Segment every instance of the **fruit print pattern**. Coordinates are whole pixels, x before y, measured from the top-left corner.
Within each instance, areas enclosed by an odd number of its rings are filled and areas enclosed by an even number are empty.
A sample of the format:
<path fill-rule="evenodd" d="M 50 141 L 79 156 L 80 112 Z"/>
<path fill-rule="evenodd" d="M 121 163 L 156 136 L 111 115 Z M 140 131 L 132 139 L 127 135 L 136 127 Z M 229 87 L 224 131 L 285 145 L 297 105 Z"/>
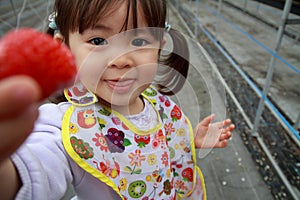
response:
<path fill-rule="evenodd" d="M 145 135 L 143 136 L 138 134 L 134 134 L 134 139 L 137 144 L 137 145 L 139 148 L 143 148 L 144 147 L 150 143 L 150 137 L 149 135 Z"/>
<path fill-rule="evenodd" d="M 93 157 L 93 150 L 90 146 L 89 143 L 85 142 L 81 139 L 79 139 L 73 136 L 73 137 L 70 138 L 71 143 L 74 150 L 81 158 L 88 159 Z"/>
<path fill-rule="evenodd" d="M 171 194 L 171 191 L 173 187 L 173 183 L 172 183 L 168 180 L 167 180 L 162 184 L 164 184 L 163 189 L 159 194 L 160 197 L 162 194 L 163 193 L 167 194 L 167 195 Z"/>
<path fill-rule="evenodd" d="M 161 128 L 158 132 L 154 133 L 154 135 L 152 141 L 152 148 L 155 149 L 159 148 L 162 149 L 167 148 L 165 147 L 166 141 L 167 140 L 165 135 L 164 134 L 162 129 Z"/>
<path fill-rule="evenodd" d="M 109 147 L 110 152 L 114 153 L 119 152 L 117 153 L 122 153 L 125 149 L 124 145 L 123 147 L 124 139 L 125 135 L 124 132 L 115 128 L 109 128 L 107 132 L 107 135 L 105 135 L 106 140 L 108 144 L 108 149 Z"/>
<path fill-rule="evenodd" d="M 92 109 L 87 109 L 89 110 L 85 110 L 79 111 L 77 115 L 78 115 L 78 125 L 82 128 L 83 128 L 87 129 L 92 127 L 96 124 L 96 120 L 94 112 Z"/>
<path fill-rule="evenodd" d="M 107 161 L 103 155 L 103 159 L 104 161 L 97 163 L 99 162 L 93 161 L 93 162 L 96 166 L 96 168 L 104 174 L 108 176 L 109 176 L 114 179 L 118 176 L 120 175 L 120 167 L 118 161 L 117 163 L 113 157 L 113 162 L 110 162 L 107 158 Z"/>
<path fill-rule="evenodd" d="M 157 95 L 158 94 L 156 90 L 154 88 L 150 87 L 146 89 L 143 93 L 147 96 L 153 97 Z"/>
<path fill-rule="evenodd" d="M 195 167 L 192 158 L 191 144 L 189 138 L 189 127 L 186 120 L 181 111 L 168 97 L 162 96 L 152 88 L 147 93 L 150 102 L 159 102 L 154 106 L 158 108 L 162 107 L 164 119 L 164 123 L 150 134 L 141 134 L 137 131 L 132 131 L 132 126 L 123 121 L 121 116 L 99 105 L 91 105 L 84 107 L 84 110 L 94 109 L 95 118 L 99 121 L 89 129 L 84 128 L 80 128 L 78 132 L 74 134 L 69 133 L 70 140 L 74 143 L 74 137 L 76 137 L 77 145 L 73 147 L 74 151 L 83 159 L 77 162 L 80 166 L 89 165 L 96 170 L 88 171 L 97 178 L 99 173 L 105 176 L 102 182 L 109 182 L 123 199 L 140 199 L 145 200 L 153 199 L 157 200 L 179 198 L 191 193 L 192 188 L 197 188 L 197 195 L 195 199 L 203 199 L 203 185 L 193 187 L 194 181 Z M 79 126 L 78 115 L 75 114 L 77 110 L 82 110 L 82 107 L 74 110 L 69 122 Z M 89 154 L 85 155 L 84 149 L 92 150 L 92 156 Z M 78 142 L 85 144 L 78 148 Z M 81 165 L 81 162 L 86 164 Z"/>
<path fill-rule="evenodd" d="M 182 116 L 182 112 L 181 111 L 177 105 L 175 105 L 172 110 L 170 116 L 171 114 L 172 121 L 176 121 L 180 120 Z"/>
<path fill-rule="evenodd" d="M 65 91 L 64 93 L 67 99 L 71 102 L 77 105 L 81 105 L 82 106 L 91 104 L 97 101 L 97 97 L 93 94 L 91 93 L 84 87 L 80 84 L 75 84 L 73 87 L 66 90 Z"/>
<path fill-rule="evenodd" d="M 70 90 L 69 92 L 68 90 L 68 93 L 72 101 L 76 102 L 78 104 L 87 104 L 91 102 L 93 102 L 94 98 L 93 96 L 86 96 L 87 92 L 88 93 L 87 89 L 83 88 L 81 91 L 79 87 L 74 87 L 72 91 L 74 95 L 77 98 L 71 97 L 73 96 Z"/>
<path fill-rule="evenodd" d="M 120 178 L 122 179 L 118 182 L 120 182 L 119 189 L 119 190 L 124 192 L 126 190 L 127 186 L 127 179 L 123 177 L 124 178 Z"/>
<path fill-rule="evenodd" d="M 135 199 L 142 197 L 146 191 L 147 187 L 147 186 L 144 181 L 140 180 L 138 180 L 133 182 L 129 185 L 128 190 L 128 192 L 130 196 L 131 197 Z"/>
<path fill-rule="evenodd" d="M 99 147 L 100 150 L 106 152 L 108 152 L 109 149 L 107 140 L 106 140 L 105 136 L 101 133 L 96 133 L 94 138 L 92 138 L 92 141 L 95 142 L 96 147 Z"/>
<path fill-rule="evenodd" d="M 193 169 L 189 167 L 185 169 L 182 171 L 182 176 L 185 181 L 192 182 L 193 180 Z"/>
<path fill-rule="evenodd" d="M 136 152 L 132 152 L 128 154 L 128 158 L 130 159 L 130 166 L 125 166 L 124 170 L 128 172 L 132 175 L 133 174 L 140 174 L 142 173 L 142 169 L 140 167 L 142 162 L 146 160 L 146 157 L 143 155 L 141 155 L 141 150 L 137 149 L 137 150 L 134 151 Z"/>
<path fill-rule="evenodd" d="M 79 130 L 79 129 L 76 124 L 70 123 L 69 127 L 71 135 L 72 134 L 76 134 Z"/>

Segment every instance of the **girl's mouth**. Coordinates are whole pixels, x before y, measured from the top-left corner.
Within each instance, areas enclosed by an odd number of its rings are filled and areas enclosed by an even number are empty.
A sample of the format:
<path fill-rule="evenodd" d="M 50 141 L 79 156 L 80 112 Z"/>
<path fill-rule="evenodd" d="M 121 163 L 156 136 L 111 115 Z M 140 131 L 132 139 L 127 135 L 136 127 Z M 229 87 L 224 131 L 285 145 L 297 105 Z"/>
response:
<path fill-rule="evenodd" d="M 108 87 L 112 89 L 114 92 L 121 93 L 125 93 L 129 92 L 136 80 L 134 79 L 109 79 L 104 81 L 107 83 Z"/>

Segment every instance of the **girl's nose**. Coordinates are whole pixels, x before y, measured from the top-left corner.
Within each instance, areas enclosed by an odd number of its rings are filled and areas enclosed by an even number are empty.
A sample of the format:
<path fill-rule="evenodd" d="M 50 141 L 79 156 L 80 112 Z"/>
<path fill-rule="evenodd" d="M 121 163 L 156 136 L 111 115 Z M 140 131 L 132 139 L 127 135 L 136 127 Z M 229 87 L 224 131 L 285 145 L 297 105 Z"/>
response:
<path fill-rule="evenodd" d="M 134 62 L 133 63 L 132 55 L 131 57 L 130 53 L 126 53 L 126 54 L 121 55 L 115 58 L 109 63 L 109 67 L 123 68 L 127 68 L 132 67 Z"/>

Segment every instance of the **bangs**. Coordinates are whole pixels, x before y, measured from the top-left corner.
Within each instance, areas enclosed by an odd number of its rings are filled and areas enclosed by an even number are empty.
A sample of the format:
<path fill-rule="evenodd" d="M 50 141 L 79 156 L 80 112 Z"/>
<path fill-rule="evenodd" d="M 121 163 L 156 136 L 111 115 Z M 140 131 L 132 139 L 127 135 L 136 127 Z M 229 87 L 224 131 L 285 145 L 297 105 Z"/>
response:
<path fill-rule="evenodd" d="M 58 0 L 56 2 L 54 11 L 57 13 L 56 22 L 58 28 L 67 41 L 65 41 L 68 45 L 68 36 L 70 32 L 76 32 L 83 33 L 87 29 L 94 28 L 101 18 L 109 16 L 112 13 L 119 8 L 121 3 L 127 2 L 127 12 L 122 29 L 120 31 L 128 30 L 129 25 L 134 28 L 138 28 L 138 20 L 138 12 L 139 12 L 149 27 L 159 27 L 164 28 L 166 16 L 166 2 L 162 0 Z M 132 20 L 130 25 L 129 16 Z M 157 37 L 162 38 L 160 33 Z"/>
<path fill-rule="evenodd" d="M 87 29 L 92 28 L 94 28 L 97 22 L 102 18 L 106 16 L 107 16 L 114 11 L 114 8 L 118 7 L 118 4 L 120 4 L 120 0 L 109 0 L 111 1 L 103 0 L 97 0 L 83 1 L 81 0 L 76 2 L 77 6 L 74 6 L 74 12 L 72 12 L 72 14 L 69 18 L 74 22 L 69 24 L 71 24 L 71 25 L 69 29 L 71 32 L 79 31 L 79 33 L 81 33 Z"/>

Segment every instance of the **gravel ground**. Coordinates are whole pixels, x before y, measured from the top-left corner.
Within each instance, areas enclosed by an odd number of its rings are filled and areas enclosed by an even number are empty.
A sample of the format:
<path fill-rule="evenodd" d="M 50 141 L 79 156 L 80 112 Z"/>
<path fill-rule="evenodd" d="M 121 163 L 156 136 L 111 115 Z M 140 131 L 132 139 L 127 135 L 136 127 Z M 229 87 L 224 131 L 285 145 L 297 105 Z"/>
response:
<path fill-rule="evenodd" d="M 251 131 L 239 110 L 227 93 L 226 96 L 226 105 L 222 104 L 224 96 L 222 91 L 221 91 L 220 102 L 215 102 L 218 106 L 217 110 L 222 110 L 221 117 L 228 116 L 232 118 L 237 127 L 235 133 L 240 137 L 233 137 L 230 146 L 223 150 L 210 150 L 206 157 L 199 163 L 205 175 L 209 175 L 206 179 L 209 200 L 230 199 L 260 199 L 264 200 L 273 199 L 293 199 L 278 176 L 257 140 L 251 136 Z M 259 130 L 261 136 L 274 158 L 289 181 L 293 186 L 299 190 L 300 182 L 299 174 L 300 152 L 296 145 L 291 140 L 281 125 L 267 109 L 263 114 L 263 120 L 262 125 Z M 21 0 L 16 1 L 2 0 L 0 3 L 0 36 L 13 28 L 24 26 L 30 26 L 44 31 L 47 26 L 47 16 L 51 9 L 51 0 L 29 0 L 25 1 Z M 257 106 L 258 98 L 249 86 L 232 67 L 209 39 L 204 34 L 200 34 L 197 39 L 213 59 L 220 72 L 233 92 L 252 122 Z M 211 96 L 210 91 L 212 86 L 209 81 L 210 80 L 218 81 L 212 69 L 205 67 L 209 64 L 203 54 L 192 53 L 197 59 L 193 61 L 196 64 L 191 68 L 188 82 L 196 93 L 198 103 L 195 107 L 191 106 L 187 106 L 186 113 L 191 113 L 191 117 L 193 124 L 197 123 L 203 117 L 211 113 L 216 109 L 211 104 Z M 185 10 L 180 10 L 180 13 L 192 30 L 194 28 L 190 18 L 192 13 Z M 184 33 L 189 34 L 187 30 L 182 28 L 182 24 L 179 24 L 176 17 L 171 15 L 170 20 L 172 25 L 179 26 Z M 197 62 L 204 63 L 202 67 L 197 66 Z M 68 200 L 72 191 L 66 195 Z M 195 109 L 197 109 L 197 114 L 193 116 Z M 212 76 L 213 78 L 208 79 L 207 76 Z M 178 99 L 182 98 L 179 94 Z M 212 27 L 204 27 L 209 29 Z"/>
<path fill-rule="evenodd" d="M 290 183 L 294 188 L 300 189 L 299 167 L 300 157 L 299 147 L 290 138 L 285 130 L 269 110 L 265 109 L 263 113 L 263 119 L 260 127 L 258 131 L 262 139 Z M 231 98 L 227 98 L 228 108 L 228 114 L 237 126 L 237 130 L 256 164 L 256 166 L 266 184 L 268 185 L 275 200 L 276 199 L 293 199 L 293 198 L 277 174 L 276 170 L 272 166 L 264 151 L 259 144 L 256 138 L 251 136 L 251 131 L 236 105 Z M 259 99 L 255 93 L 246 82 L 227 60 L 211 41 L 207 37 L 206 35 L 200 32 L 197 39 L 206 50 L 212 58 L 226 82 L 251 121 L 254 121 L 257 106 L 258 106 Z M 179 9 L 180 14 L 188 25 L 191 30 L 194 30 L 194 24 L 192 20 L 195 16 L 191 11 L 192 9 L 188 7 L 189 3 L 185 3 L 185 9 Z M 235 59 L 235 55 L 233 55 L 233 59 Z"/>

